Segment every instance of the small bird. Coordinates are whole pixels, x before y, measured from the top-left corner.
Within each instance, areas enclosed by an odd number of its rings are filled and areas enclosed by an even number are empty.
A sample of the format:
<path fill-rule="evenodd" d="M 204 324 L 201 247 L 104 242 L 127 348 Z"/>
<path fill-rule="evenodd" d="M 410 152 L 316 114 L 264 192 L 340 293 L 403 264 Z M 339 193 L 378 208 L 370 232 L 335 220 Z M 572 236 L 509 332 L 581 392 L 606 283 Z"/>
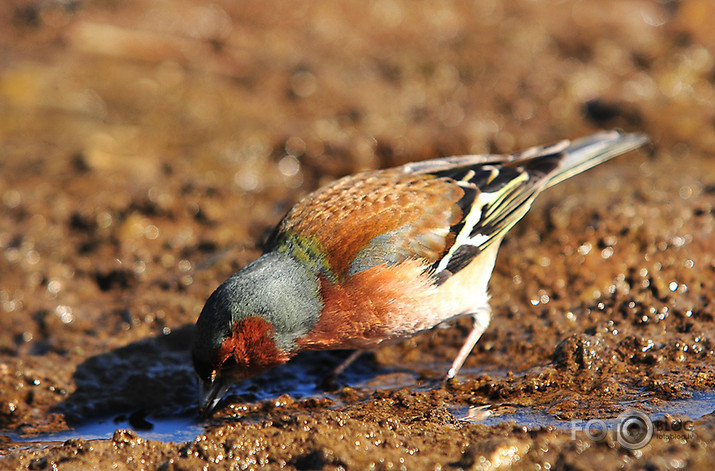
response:
<path fill-rule="evenodd" d="M 201 382 L 199 410 L 203 416 L 212 411 L 232 384 L 284 363 L 302 351 L 336 349 L 364 350 L 406 339 L 457 317 L 473 316 L 473 327 L 444 379 L 455 376 L 492 319 L 487 288 L 500 243 L 508 230 L 525 215 L 537 195 L 547 188 L 618 155 L 647 143 L 647 136 L 610 131 L 508 155 L 474 155 L 440 158 L 344 177 L 304 197 L 284 216 L 272 233 L 261 256 L 225 280 L 208 299 L 198 319 L 192 351 L 193 364 Z"/>

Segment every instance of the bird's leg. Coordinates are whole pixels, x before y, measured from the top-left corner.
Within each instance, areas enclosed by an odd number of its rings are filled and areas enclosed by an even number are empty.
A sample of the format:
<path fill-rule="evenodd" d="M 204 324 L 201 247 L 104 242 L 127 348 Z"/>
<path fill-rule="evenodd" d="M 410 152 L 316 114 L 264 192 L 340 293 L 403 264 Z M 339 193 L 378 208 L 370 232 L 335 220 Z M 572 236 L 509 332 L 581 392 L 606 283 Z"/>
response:
<path fill-rule="evenodd" d="M 355 350 L 328 375 L 324 379 L 322 383 L 324 387 L 329 388 L 334 388 L 337 382 L 338 376 L 342 374 L 354 361 L 364 353 L 364 350 Z"/>
<path fill-rule="evenodd" d="M 472 314 L 473 318 L 473 326 L 471 331 L 465 340 L 458 354 L 444 378 L 443 383 L 455 377 L 471 352 L 473 348 L 487 328 L 490 322 L 491 316 L 491 310 L 489 306 L 485 307 Z"/>
<path fill-rule="evenodd" d="M 341 374 L 356 360 L 366 351 L 362 350 L 354 350 L 342 363 L 335 368 L 331 374 L 335 379 Z"/>

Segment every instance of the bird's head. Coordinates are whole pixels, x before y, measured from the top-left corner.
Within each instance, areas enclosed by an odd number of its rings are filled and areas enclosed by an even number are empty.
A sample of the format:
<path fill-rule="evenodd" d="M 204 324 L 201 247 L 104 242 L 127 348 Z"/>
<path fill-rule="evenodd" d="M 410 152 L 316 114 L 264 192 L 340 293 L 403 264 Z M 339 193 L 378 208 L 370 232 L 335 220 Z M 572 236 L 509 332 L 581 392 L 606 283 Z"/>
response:
<path fill-rule="evenodd" d="M 295 353 L 295 340 L 308 332 L 317 321 L 322 308 L 317 277 L 294 259 L 282 253 L 268 253 L 236 273 L 219 286 L 207 301 L 197 321 L 192 351 L 193 364 L 200 381 L 200 401 L 199 406 L 202 416 L 210 413 L 233 384 L 287 362 Z"/>
<path fill-rule="evenodd" d="M 220 340 L 210 349 L 195 347 L 192 353 L 195 369 L 200 379 L 200 410 L 202 414 L 209 414 L 232 385 L 290 360 L 291 354 L 278 347 L 274 338 L 275 328 L 269 321 L 259 315 L 255 315 L 233 322 L 230 330 L 221 336 Z"/>

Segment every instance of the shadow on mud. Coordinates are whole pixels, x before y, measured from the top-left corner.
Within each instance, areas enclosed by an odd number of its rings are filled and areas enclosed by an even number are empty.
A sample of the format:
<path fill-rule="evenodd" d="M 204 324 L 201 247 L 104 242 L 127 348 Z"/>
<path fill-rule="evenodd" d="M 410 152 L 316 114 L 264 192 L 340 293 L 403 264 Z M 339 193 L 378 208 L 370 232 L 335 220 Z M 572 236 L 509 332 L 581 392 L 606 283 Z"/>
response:
<path fill-rule="evenodd" d="M 64 401 L 56 406 L 53 411 L 62 414 L 69 424 L 76 425 L 102 417 L 113 417 L 115 421 L 130 420 L 141 427 L 142 418 L 147 416 L 162 417 L 190 414 L 196 400 L 196 380 L 191 366 L 190 349 L 194 326 L 188 325 L 174 330 L 167 334 L 144 339 L 114 350 L 91 357 L 78 366 L 73 376 L 77 389 Z"/>
<path fill-rule="evenodd" d="M 195 417 L 197 413 L 198 385 L 191 361 L 190 350 L 194 325 L 186 325 L 163 335 L 143 339 L 120 348 L 90 358 L 78 366 L 73 378 L 78 388 L 64 401 L 56 406 L 52 411 L 62 414 L 69 425 L 78 426 L 101 419 L 112 421 L 116 424 L 127 422 L 134 430 L 151 430 L 153 419 L 166 419 L 178 417 Z M 349 351 L 309 352 L 300 355 L 292 361 L 233 387 L 224 401 L 253 403 L 287 394 L 296 399 L 329 393 L 322 384 L 326 376 L 349 355 Z M 360 384 L 374 377 L 379 369 L 368 352 L 350 366 L 338 379 L 338 386 Z"/>

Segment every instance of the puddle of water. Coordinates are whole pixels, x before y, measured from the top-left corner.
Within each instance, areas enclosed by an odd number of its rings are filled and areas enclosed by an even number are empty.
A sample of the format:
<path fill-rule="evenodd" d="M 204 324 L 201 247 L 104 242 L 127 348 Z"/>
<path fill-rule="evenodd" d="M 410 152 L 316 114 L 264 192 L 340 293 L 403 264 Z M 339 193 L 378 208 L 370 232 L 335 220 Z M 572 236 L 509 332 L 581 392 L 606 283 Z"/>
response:
<path fill-rule="evenodd" d="M 133 427 L 127 422 L 116 421 L 111 418 L 94 422 L 89 422 L 65 431 L 28 437 L 21 436 L 13 434 L 8 436 L 12 441 L 4 446 L 5 450 L 0 452 L 0 456 L 8 452 L 24 450 L 39 450 L 51 446 L 60 445 L 70 439 L 97 440 L 111 439 L 117 429 L 129 429 L 145 440 L 156 440 L 166 442 L 179 443 L 191 441 L 204 432 L 204 425 L 197 422 L 197 418 L 181 417 L 155 420 L 150 418 L 151 429 L 140 429 Z"/>
<path fill-rule="evenodd" d="M 32 436 L 10 435 L 12 449 L 42 447 L 76 438 L 88 440 L 99 439 L 110 439 L 117 429 L 129 429 L 144 439 L 178 443 L 190 441 L 204 432 L 207 424 L 199 421 L 193 406 L 187 403 L 176 405 L 183 413 L 177 416 L 169 416 L 149 410 L 145 413 L 119 410 L 113 417 L 83 423 L 71 430 L 55 433 Z M 334 392 L 327 392 L 321 384 L 326 371 L 330 371 L 330 365 L 340 363 L 335 357 L 317 355 L 307 360 L 293 362 L 234 386 L 220 407 L 228 403 L 260 403 L 287 394 L 297 400 L 308 398 L 329 398 L 339 405 L 344 401 Z M 338 383 L 352 388 L 364 394 L 370 394 L 377 390 L 394 390 L 407 387 L 417 391 L 429 389 L 435 386 L 434 381 L 421 381 L 416 369 L 402 370 L 384 369 L 370 361 L 358 361 L 342 374 Z M 551 427 L 566 429 L 571 426 L 571 421 L 561 420 L 547 413 L 534 408 L 507 404 L 499 404 L 480 408 L 454 407 L 450 409 L 454 416 L 464 420 L 490 425 L 495 425 L 512 420 L 527 428 Z M 655 420 L 662 418 L 665 414 L 685 416 L 696 419 L 715 411 L 715 391 L 693 393 L 689 398 L 651 405 L 646 399 L 628 405 L 637 406 Z M 464 372 L 483 374 L 484 369 Z M 503 372 L 489 371 L 490 375 L 499 376 Z M 440 371 L 443 365 L 435 366 L 434 371 Z M 616 419 L 603 419 L 606 423 Z"/>
<path fill-rule="evenodd" d="M 151 420 L 151 429 L 138 429 L 133 427 L 127 422 L 120 422 L 110 419 L 83 424 L 71 430 L 61 432 L 28 437 L 10 436 L 14 441 L 27 444 L 35 443 L 40 444 L 50 442 L 63 442 L 67 440 L 80 438 L 85 440 L 110 439 L 117 429 L 128 429 L 133 431 L 144 440 L 156 440 L 168 442 L 182 442 L 192 440 L 204 431 L 204 426 L 195 419 L 184 417 Z"/>
<path fill-rule="evenodd" d="M 510 404 L 500 404 L 491 406 L 475 407 L 459 407 L 451 408 L 451 412 L 460 420 L 492 426 L 512 420 L 519 424 L 528 428 L 553 427 L 561 430 L 573 426 L 573 421 L 559 419 L 545 412 L 530 407 Z M 707 391 L 705 392 L 693 392 L 691 397 L 661 403 L 657 405 L 652 405 L 645 401 L 635 401 L 627 403 L 629 407 L 637 406 L 645 412 L 651 420 L 658 420 L 663 418 L 667 415 L 674 416 L 685 416 L 695 420 L 715 411 L 715 391 Z M 618 419 L 595 416 L 591 419 L 599 419 L 611 426 Z"/>
<path fill-rule="evenodd" d="M 497 406 L 469 407 L 459 407 L 451 409 L 452 413 L 460 420 L 492 426 L 513 420 L 520 425 L 530 428 L 546 427 L 549 426 L 558 427 L 567 423 L 544 412 L 524 406 L 501 404 Z"/>
<path fill-rule="evenodd" d="M 93 421 L 88 421 L 62 432 L 25 436 L 18 434 L 8 435 L 15 442 L 8 448 L 13 449 L 40 448 L 78 438 L 87 440 L 110 439 L 117 429 L 130 429 L 143 439 L 177 443 L 191 441 L 204 432 L 208 423 L 200 422 L 196 408 L 182 403 L 179 408 L 183 413 L 177 417 L 167 417 L 163 415 L 154 418 L 151 413 L 119 413 L 115 416 Z M 339 404 L 343 401 L 335 392 L 327 392 L 322 384 L 331 363 L 339 363 L 335 358 L 315 356 L 322 361 L 298 361 L 276 368 L 256 377 L 233 386 L 219 406 L 223 407 L 228 403 L 249 403 L 254 404 L 277 398 L 286 393 L 296 400 L 307 398 L 328 398 Z M 415 374 L 397 373 L 381 369 L 371 361 L 354 364 L 340 376 L 338 383 L 368 394 L 377 390 L 388 390 L 414 386 L 417 382 Z"/>
<path fill-rule="evenodd" d="M 676 416 L 686 416 L 693 419 L 697 419 L 711 413 L 715 412 L 715 391 L 708 391 L 704 392 L 696 392 L 689 398 L 664 403 L 662 407 L 651 407 L 650 414 L 653 418 L 658 419 L 663 418 L 666 414 Z"/>

